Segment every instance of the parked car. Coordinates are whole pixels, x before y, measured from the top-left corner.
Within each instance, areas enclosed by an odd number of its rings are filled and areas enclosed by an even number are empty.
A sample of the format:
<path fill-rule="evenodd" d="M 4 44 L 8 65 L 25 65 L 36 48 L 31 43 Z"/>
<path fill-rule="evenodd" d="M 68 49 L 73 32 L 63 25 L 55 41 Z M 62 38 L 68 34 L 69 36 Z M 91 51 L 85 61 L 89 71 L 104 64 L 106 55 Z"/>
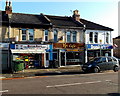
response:
<path fill-rule="evenodd" d="M 114 57 L 118 59 L 119 63 L 120 66 L 120 58 Z"/>
<path fill-rule="evenodd" d="M 117 58 L 113 57 L 108 57 L 102 56 L 104 57 L 97 57 L 84 64 L 82 67 L 82 70 L 85 72 L 94 72 L 95 73 L 106 70 L 114 70 L 112 71 L 117 72 L 119 69 L 119 62 Z"/>

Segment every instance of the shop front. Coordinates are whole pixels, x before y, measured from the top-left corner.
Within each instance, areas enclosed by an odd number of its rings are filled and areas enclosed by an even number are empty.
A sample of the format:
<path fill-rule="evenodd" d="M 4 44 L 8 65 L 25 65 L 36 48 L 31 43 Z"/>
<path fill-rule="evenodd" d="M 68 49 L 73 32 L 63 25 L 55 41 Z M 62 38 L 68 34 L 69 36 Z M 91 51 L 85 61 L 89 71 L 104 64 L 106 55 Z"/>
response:
<path fill-rule="evenodd" d="M 112 45 L 108 44 L 100 44 L 102 45 L 98 44 L 87 44 L 87 57 L 88 61 L 93 58 L 95 57 L 102 56 L 112 56 L 112 49 L 113 49 Z"/>
<path fill-rule="evenodd" d="M 9 55 L 8 52 L 9 54 L 9 43 L 0 43 L 0 62 L 1 60 L 0 69 L 3 71 L 7 71 L 9 68 L 9 63 L 8 65 L 9 60 L 8 62 L 9 58 L 8 59 Z"/>
<path fill-rule="evenodd" d="M 34 44 L 11 44 L 10 46 L 12 57 L 12 61 L 19 60 L 23 60 L 24 62 L 24 67 L 25 69 L 30 68 L 43 68 L 47 66 L 47 60 L 46 62 L 47 56 L 46 57 L 47 52 L 45 51 L 49 50 L 49 45 Z"/>
<path fill-rule="evenodd" d="M 85 57 L 84 52 L 84 44 L 82 43 L 83 44 L 79 43 L 54 43 L 53 46 L 53 50 L 57 50 L 52 52 L 54 52 L 53 55 L 53 59 L 56 58 L 57 58 L 60 67 L 61 66 L 78 65 L 83 64 L 85 59 L 83 58 Z"/>

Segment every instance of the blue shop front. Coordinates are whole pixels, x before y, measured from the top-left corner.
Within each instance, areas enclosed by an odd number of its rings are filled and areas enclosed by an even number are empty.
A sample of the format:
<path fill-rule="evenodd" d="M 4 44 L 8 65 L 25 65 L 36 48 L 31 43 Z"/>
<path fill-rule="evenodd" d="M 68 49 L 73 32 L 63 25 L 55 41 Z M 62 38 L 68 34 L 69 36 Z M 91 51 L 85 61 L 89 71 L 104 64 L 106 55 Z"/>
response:
<path fill-rule="evenodd" d="M 111 44 L 87 44 L 86 47 L 87 55 L 87 59 L 88 61 L 93 58 L 95 57 L 102 56 L 113 56 L 113 49 L 112 51 L 113 47 Z"/>

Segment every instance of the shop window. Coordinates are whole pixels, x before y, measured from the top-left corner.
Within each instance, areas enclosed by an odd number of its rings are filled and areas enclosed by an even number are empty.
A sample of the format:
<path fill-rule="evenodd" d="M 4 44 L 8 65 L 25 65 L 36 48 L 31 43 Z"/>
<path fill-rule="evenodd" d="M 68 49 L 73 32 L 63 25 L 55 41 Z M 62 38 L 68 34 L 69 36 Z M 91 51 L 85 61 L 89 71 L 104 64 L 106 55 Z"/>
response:
<path fill-rule="evenodd" d="M 67 42 L 71 42 L 71 33 L 69 32 L 66 33 L 67 39 L 66 37 L 67 41 Z"/>
<path fill-rule="evenodd" d="M 96 31 L 94 37 L 94 42 L 97 43 L 98 43 L 98 33 Z"/>
<path fill-rule="evenodd" d="M 76 32 L 73 32 L 72 34 L 73 42 L 76 42 Z"/>
<path fill-rule="evenodd" d="M 106 36 L 106 43 L 109 43 L 109 33 L 107 33 Z"/>
<path fill-rule="evenodd" d="M 44 36 L 45 39 L 43 40 L 48 41 L 48 30 L 44 30 L 44 34 L 45 38 Z"/>
<path fill-rule="evenodd" d="M 90 32 L 89 37 L 90 44 L 91 43 L 93 43 L 93 32 Z"/>
<path fill-rule="evenodd" d="M 57 30 L 54 30 L 54 42 L 57 42 L 58 34 Z"/>
<path fill-rule="evenodd" d="M 57 53 L 53 53 L 53 59 L 56 60 L 57 60 Z"/>

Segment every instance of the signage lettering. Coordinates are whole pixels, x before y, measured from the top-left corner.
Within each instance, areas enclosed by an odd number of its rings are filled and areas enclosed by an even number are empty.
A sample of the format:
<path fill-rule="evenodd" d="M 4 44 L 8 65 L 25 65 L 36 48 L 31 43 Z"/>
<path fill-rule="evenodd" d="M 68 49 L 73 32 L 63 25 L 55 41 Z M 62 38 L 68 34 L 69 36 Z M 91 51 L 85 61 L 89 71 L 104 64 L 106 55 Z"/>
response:
<path fill-rule="evenodd" d="M 75 48 L 77 46 L 74 44 L 69 44 L 63 43 L 63 48 Z"/>
<path fill-rule="evenodd" d="M 85 44 L 83 43 L 53 43 L 53 48 L 56 49 L 76 49 L 74 48 L 79 49 L 85 47 Z"/>
<path fill-rule="evenodd" d="M 49 48 L 48 45 L 43 45 L 37 44 L 39 45 L 35 44 L 15 44 L 15 49 L 48 49 Z"/>

